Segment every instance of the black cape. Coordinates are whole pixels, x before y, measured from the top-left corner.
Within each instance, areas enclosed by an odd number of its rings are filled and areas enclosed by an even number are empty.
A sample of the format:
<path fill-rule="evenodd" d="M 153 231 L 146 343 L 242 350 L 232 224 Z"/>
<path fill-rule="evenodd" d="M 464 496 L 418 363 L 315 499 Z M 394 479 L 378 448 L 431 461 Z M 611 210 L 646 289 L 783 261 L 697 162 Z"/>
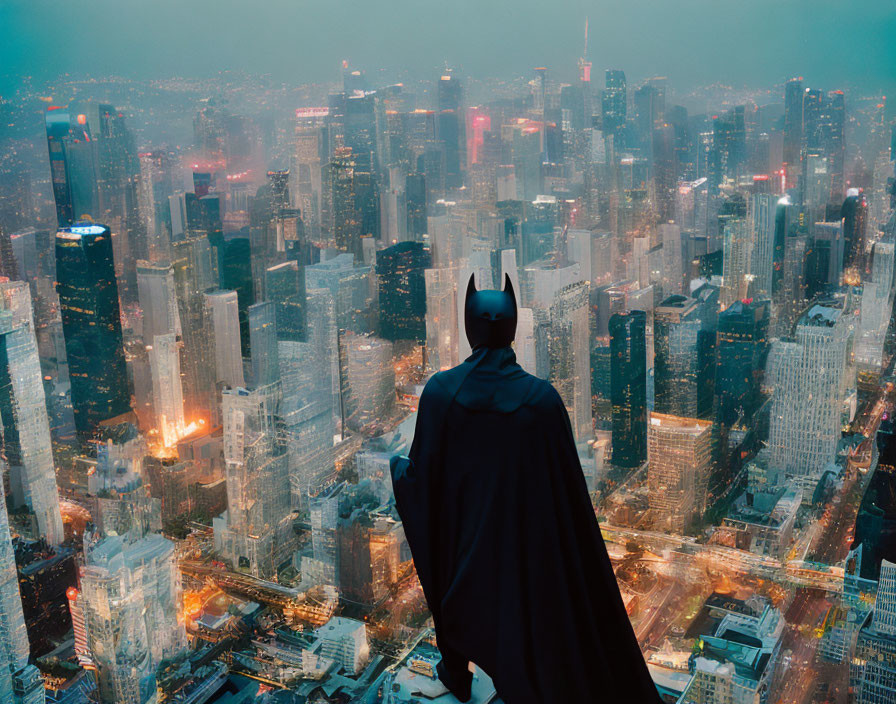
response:
<path fill-rule="evenodd" d="M 492 677 L 499 696 L 508 704 L 585 704 L 659 704 L 660 699 L 645 664 L 625 608 L 587 491 L 566 408 L 552 385 L 523 371 L 510 347 L 495 349 L 480 347 L 460 366 L 433 375 L 421 395 L 413 444 L 407 458 L 393 457 L 391 464 L 395 500 L 432 617 L 443 658 L 438 675 L 461 700 L 469 690 L 468 660 Z"/>

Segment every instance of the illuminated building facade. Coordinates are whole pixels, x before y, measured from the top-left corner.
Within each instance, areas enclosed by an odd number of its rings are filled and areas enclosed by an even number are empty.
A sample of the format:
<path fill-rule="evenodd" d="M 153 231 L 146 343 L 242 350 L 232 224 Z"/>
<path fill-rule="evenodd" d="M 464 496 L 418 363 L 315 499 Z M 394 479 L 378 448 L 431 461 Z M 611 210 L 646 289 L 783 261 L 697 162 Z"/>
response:
<path fill-rule="evenodd" d="M 692 526 L 693 522 L 701 517 L 706 507 L 708 482 L 711 468 L 712 423 L 708 421 L 661 414 L 650 413 L 647 431 L 649 500 L 655 529 L 678 534 L 682 534 Z"/>

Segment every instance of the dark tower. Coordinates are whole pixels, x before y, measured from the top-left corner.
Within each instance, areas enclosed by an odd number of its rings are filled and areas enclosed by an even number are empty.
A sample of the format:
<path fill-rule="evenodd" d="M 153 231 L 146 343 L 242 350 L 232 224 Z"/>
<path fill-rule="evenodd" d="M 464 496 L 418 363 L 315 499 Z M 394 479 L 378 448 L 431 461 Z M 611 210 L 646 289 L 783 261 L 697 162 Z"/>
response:
<path fill-rule="evenodd" d="M 646 394 L 646 312 L 635 310 L 627 313 L 615 313 L 609 321 L 611 367 L 610 376 L 612 411 L 612 463 L 621 467 L 636 468 L 646 460 L 647 452 L 646 423 L 647 417 Z"/>
<path fill-rule="evenodd" d="M 71 395 L 76 429 L 83 442 L 93 436 L 100 423 L 130 412 L 130 395 L 124 355 L 118 293 L 115 275 L 111 231 L 106 226 L 90 223 L 81 223 L 58 231 L 56 238 L 57 286 L 71 385 Z"/>

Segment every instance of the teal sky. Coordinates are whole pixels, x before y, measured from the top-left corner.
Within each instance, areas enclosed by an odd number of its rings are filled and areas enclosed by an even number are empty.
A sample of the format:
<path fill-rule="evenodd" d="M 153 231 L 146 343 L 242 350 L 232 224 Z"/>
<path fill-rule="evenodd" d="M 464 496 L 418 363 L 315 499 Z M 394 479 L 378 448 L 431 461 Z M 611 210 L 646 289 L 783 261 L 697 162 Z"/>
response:
<path fill-rule="evenodd" d="M 671 0 L 355 0 L 0 0 L 0 95 L 13 91 L 24 74 L 44 82 L 65 73 L 98 76 L 111 73 L 128 77 L 206 76 L 225 68 L 265 73 L 297 83 L 335 80 L 341 58 L 367 70 L 408 68 L 426 76 L 446 61 L 472 75 L 508 77 L 525 73 L 534 65 L 544 65 L 568 78 L 582 49 L 584 16 L 589 15 L 591 31 L 589 55 L 597 71 L 610 66 L 623 68 L 633 80 L 653 75 L 668 75 L 671 85 L 683 89 L 714 82 L 755 87 L 771 86 L 792 75 L 803 75 L 810 84 L 826 89 L 849 88 L 896 94 L 896 0 L 867 0 L 862 4 L 837 0 Z"/>

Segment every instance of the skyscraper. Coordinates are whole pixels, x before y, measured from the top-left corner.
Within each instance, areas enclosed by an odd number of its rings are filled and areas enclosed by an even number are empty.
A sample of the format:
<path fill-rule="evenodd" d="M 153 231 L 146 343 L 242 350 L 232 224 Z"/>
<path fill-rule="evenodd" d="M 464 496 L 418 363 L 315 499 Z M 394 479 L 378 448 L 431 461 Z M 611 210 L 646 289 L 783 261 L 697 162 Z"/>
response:
<path fill-rule="evenodd" d="M 785 86 L 784 126 L 783 145 L 783 160 L 785 172 L 785 184 L 787 188 L 794 188 L 797 184 L 798 178 L 801 174 L 801 156 L 803 137 L 803 99 L 802 78 L 795 78 L 788 81 Z"/>
<path fill-rule="evenodd" d="M 605 76 L 605 87 L 602 99 L 602 124 L 605 137 L 612 136 L 614 140 L 614 146 L 617 151 L 626 147 L 624 135 L 627 116 L 627 86 L 624 72 L 617 69 L 607 69 Z"/>
<path fill-rule="evenodd" d="M 639 467 L 647 457 L 646 358 L 646 312 L 638 310 L 633 310 L 627 313 L 614 313 L 609 322 L 610 344 L 610 376 L 612 411 L 612 460 L 615 465 L 628 468 Z"/>
<path fill-rule="evenodd" d="M 752 234 L 749 271 L 753 277 L 753 289 L 758 297 L 771 300 L 775 268 L 782 266 L 780 258 L 783 254 L 783 244 L 778 248 L 776 240 L 776 197 L 769 194 L 755 194 L 750 202 L 749 223 Z"/>
<path fill-rule="evenodd" d="M 441 76 L 437 86 L 439 115 L 438 120 L 438 133 L 445 146 L 446 184 L 447 188 L 459 188 L 463 182 L 463 168 L 466 163 L 465 147 L 466 143 L 464 134 L 465 123 L 462 111 L 462 87 L 460 82 L 452 73 L 447 73 Z"/>
<path fill-rule="evenodd" d="M 112 249 L 112 234 L 107 226 L 86 223 L 60 229 L 56 236 L 57 293 L 59 297 L 71 385 L 71 395 L 76 428 L 82 440 L 88 439 L 101 423 L 130 412 L 130 393 L 125 364 L 119 303 Z"/>
<path fill-rule="evenodd" d="M 220 290 L 205 294 L 206 302 L 210 315 L 213 337 L 216 374 L 216 381 L 227 387 L 236 388 L 245 386 L 240 345 L 240 330 L 237 292 Z"/>
<path fill-rule="evenodd" d="M 718 290 L 708 285 L 695 293 L 695 298 L 676 295 L 667 298 L 654 310 L 654 410 L 658 413 L 690 418 L 709 418 L 712 411 L 715 368 L 715 339 L 717 320 Z"/>
<path fill-rule="evenodd" d="M 653 525 L 656 529 L 680 534 L 691 528 L 693 522 L 701 517 L 706 508 L 708 483 L 711 469 L 712 451 L 712 422 L 651 412 L 648 423 L 648 479 L 650 508 L 653 515 Z"/>
<path fill-rule="evenodd" d="M 387 340 L 412 340 L 422 343 L 426 341 L 426 292 L 424 272 L 431 264 L 430 249 L 420 242 L 401 242 L 378 252 L 376 268 L 380 299 L 380 335 Z"/>
<path fill-rule="evenodd" d="M 156 335 L 172 333 L 180 336 L 182 332 L 174 276 L 174 267 L 169 263 L 153 263 L 141 260 L 136 263 L 139 304 L 143 313 L 143 339 L 146 344 L 151 344 Z"/>
<path fill-rule="evenodd" d="M 29 288 L 25 282 L 0 282 L 0 416 L 4 453 L 9 466 L 10 492 L 13 508 L 26 507 L 33 517 L 36 535 L 45 537 L 49 544 L 56 545 L 63 543 L 64 533 L 59 504 L 47 408 L 34 329 Z"/>
<path fill-rule="evenodd" d="M 720 294 L 720 303 L 723 308 L 729 306 L 737 300 L 748 297 L 751 278 L 750 269 L 752 250 L 752 240 L 751 233 L 745 220 L 740 218 L 731 218 L 724 227 L 723 244 L 723 282 Z"/>
<path fill-rule="evenodd" d="M 822 473 L 834 461 L 841 432 L 841 417 L 843 400 L 855 387 L 855 369 L 852 365 L 851 354 L 856 324 L 850 295 L 816 300 L 797 322 L 794 339 L 774 341 L 769 359 L 769 385 L 774 389 L 768 444 L 771 454 L 770 463 L 799 484 L 810 495 Z"/>
<path fill-rule="evenodd" d="M 5 502 L 0 502 L 0 567 L 0 660 L 0 699 L 11 704 L 43 704 L 45 698 L 42 680 L 36 668 L 28 665 L 30 646 L 23 612 L 14 552 L 9 529 L 8 516 Z M 0 470 L 4 469 L 2 457 L 0 459 Z M 34 687 L 35 678 L 39 686 Z"/>
<path fill-rule="evenodd" d="M 255 304 L 249 307 L 250 343 L 251 353 L 252 387 L 266 386 L 279 380 L 280 375 L 276 312 L 276 304 L 269 302 Z"/>
<path fill-rule="evenodd" d="M 748 421 L 761 403 L 761 383 L 768 352 L 769 305 L 767 301 L 747 301 L 735 302 L 719 314 L 717 342 L 716 394 L 718 399 L 717 418 L 719 423 L 729 427 L 739 421 Z"/>
<path fill-rule="evenodd" d="M 131 542 L 122 536 L 115 535 L 104 538 L 89 548 L 79 575 L 79 589 L 69 589 L 69 598 L 76 630 L 76 651 L 83 663 L 96 670 L 97 687 L 102 700 L 127 704 L 154 704 L 157 700 L 156 669 L 163 659 L 178 655 L 185 645 L 184 625 L 178 622 L 181 594 L 181 577 L 176 564 L 174 544 L 159 534 L 148 534 Z"/>
<path fill-rule="evenodd" d="M 267 268 L 264 273 L 265 281 L 265 300 L 274 304 L 278 339 L 295 341 L 304 340 L 306 335 L 306 293 L 305 268 L 293 259 Z"/>
<path fill-rule="evenodd" d="M 153 406 L 156 425 L 164 447 L 172 447 L 185 433 L 186 425 L 184 415 L 183 390 L 180 369 L 180 355 L 177 337 L 174 333 L 158 334 L 153 338 L 149 353 L 153 390 Z"/>
<path fill-rule="evenodd" d="M 457 303 L 457 270 L 453 268 L 434 268 L 425 270 L 426 299 L 427 361 L 430 368 L 435 371 L 451 368 L 458 363 L 458 337 L 459 333 Z"/>
<path fill-rule="evenodd" d="M 555 292 L 550 308 L 550 327 L 548 344 L 549 364 L 549 380 L 557 389 L 570 416 L 574 435 L 577 441 L 587 441 L 593 437 L 593 430 L 591 406 L 591 394 L 588 305 L 588 285 L 580 281 L 564 287 Z"/>
<path fill-rule="evenodd" d="M 850 688 L 856 704 L 885 704 L 896 699 L 896 565 L 885 559 L 881 563 L 880 578 L 872 615 L 859 631 L 850 670 Z"/>
<path fill-rule="evenodd" d="M 281 567 L 292 559 L 296 536 L 292 527 L 291 490 L 288 456 L 281 412 L 282 393 L 279 383 L 251 391 L 241 388 L 227 389 L 223 394 L 225 476 L 227 481 L 228 509 L 223 516 L 214 520 L 215 546 L 231 563 L 234 569 L 245 570 L 257 578 L 272 579 Z"/>
<path fill-rule="evenodd" d="M 866 262 L 866 227 L 868 211 L 868 205 L 864 193 L 856 189 L 849 189 L 847 196 L 841 208 L 841 216 L 843 220 L 844 260 L 844 270 L 851 283 L 858 283 L 865 276 Z"/>

